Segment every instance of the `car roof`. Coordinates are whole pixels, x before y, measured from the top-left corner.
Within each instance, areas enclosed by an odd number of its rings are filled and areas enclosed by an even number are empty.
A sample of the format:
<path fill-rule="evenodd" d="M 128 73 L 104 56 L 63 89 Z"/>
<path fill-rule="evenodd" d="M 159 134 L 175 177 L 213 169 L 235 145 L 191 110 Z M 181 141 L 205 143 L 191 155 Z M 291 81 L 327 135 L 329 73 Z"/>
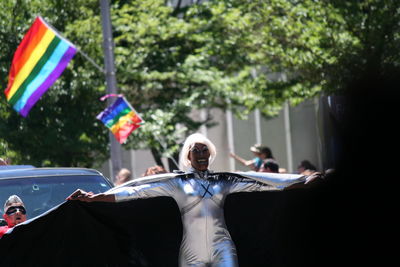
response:
<path fill-rule="evenodd" d="M 21 169 L 34 168 L 34 166 L 30 165 L 1 165 L 0 167 L 0 171 L 4 170 L 17 169 Z"/>
<path fill-rule="evenodd" d="M 24 168 L 13 168 L 9 169 L 9 168 L 4 169 L 0 168 L 0 179 L 18 178 L 33 177 L 39 177 L 60 176 L 68 176 L 91 175 L 97 175 L 104 176 L 100 172 L 94 169 L 83 168 L 67 167 L 59 167 L 41 168 L 29 167 Z"/>

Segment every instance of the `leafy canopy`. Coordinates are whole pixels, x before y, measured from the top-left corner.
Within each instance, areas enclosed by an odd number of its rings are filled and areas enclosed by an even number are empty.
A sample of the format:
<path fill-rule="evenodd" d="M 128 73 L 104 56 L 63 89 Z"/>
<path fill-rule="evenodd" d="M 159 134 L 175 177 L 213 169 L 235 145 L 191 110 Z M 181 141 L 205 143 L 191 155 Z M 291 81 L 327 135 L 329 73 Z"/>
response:
<path fill-rule="evenodd" d="M 232 109 L 238 117 L 245 118 L 248 113 L 257 108 L 266 116 L 275 116 L 285 101 L 295 104 L 324 92 L 342 91 L 357 77 L 362 77 L 372 66 L 380 72 L 399 67 L 398 1 L 272 0 L 222 0 L 206 1 L 188 6 L 177 0 L 175 6 L 167 5 L 170 1 L 154 0 L 112 1 L 111 9 L 118 88 L 147 122 L 130 136 L 124 148 L 151 148 L 155 155 L 174 156 L 179 149 L 179 143 L 187 133 L 195 131 L 202 125 L 212 126 L 212 108 Z M 26 119 L 20 117 L 1 97 L 0 114 L 0 143 L 3 149 L 2 154 L 11 157 L 14 162 L 34 165 L 95 166 L 108 157 L 108 131 L 95 117 L 105 106 L 99 99 L 106 91 L 104 75 L 78 53 L 61 77 L 36 105 Z M 3 0 L 0 4 L 1 12 L 0 17 L 0 85 L 5 89 L 12 55 L 35 16 L 39 14 L 99 64 L 103 66 L 102 33 L 99 2 L 95 0 L 58 1 L 54 0 L 37 0 L 25 1 Z M 200 119 L 193 116 L 193 110 L 205 109 L 207 116 Z"/>

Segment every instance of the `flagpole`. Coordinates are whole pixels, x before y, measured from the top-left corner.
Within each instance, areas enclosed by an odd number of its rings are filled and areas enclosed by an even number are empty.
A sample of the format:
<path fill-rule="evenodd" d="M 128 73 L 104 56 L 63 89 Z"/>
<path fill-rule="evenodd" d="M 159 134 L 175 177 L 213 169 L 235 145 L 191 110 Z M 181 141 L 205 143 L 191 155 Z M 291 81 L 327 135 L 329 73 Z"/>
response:
<path fill-rule="evenodd" d="M 105 70 L 100 66 L 91 58 L 78 47 L 75 48 L 77 48 L 77 52 L 78 52 L 83 56 L 94 66 L 101 72 L 105 74 L 106 74 L 106 70 Z"/>
<path fill-rule="evenodd" d="M 117 94 L 117 85 L 115 72 L 114 59 L 113 49 L 114 45 L 112 35 L 111 21 L 110 14 L 110 6 L 108 0 L 100 0 L 101 14 L 102 27 L 103 33 L 103 43 L 105 67 L 105 72 L 107 87 L 107 92 L 110 94 Z M 112 167 L 110 178 L 113 181 L 115 181 L 115 177 L 122 166 L 122 148 L 120 143 L 116 139 L 111 132 L 109 132 L 110 148 L 110 152 Z M 107 98 L 108 105 L 110 105 L 116 100 L 112 100 L 112 98 Z"/>

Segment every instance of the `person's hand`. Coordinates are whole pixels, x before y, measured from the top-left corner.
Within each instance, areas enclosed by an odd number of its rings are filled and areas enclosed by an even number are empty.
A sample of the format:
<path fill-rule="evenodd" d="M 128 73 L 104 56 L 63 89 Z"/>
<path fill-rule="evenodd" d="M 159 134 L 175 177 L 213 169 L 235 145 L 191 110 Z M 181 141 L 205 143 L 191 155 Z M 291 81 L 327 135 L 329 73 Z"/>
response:
<path fill-rule="evenodd" d="M 83 190 L 79 189 L 76 190 L 76 191 L 71 194 L 71 195 L 66 198 L 66 200 L 78 200 L 82 201 L 89 202 L 91 201 L 91 197 L 94 195 L 93 192 L 87 192 Z"/>
<path fill-rule="evenodd" d="M 323 180 L 324 178 L 324 174 L 320 172 L 315 172 L 310 175 L 306 177 L 306 180 L 304 184 L 309 185 L 314 184 Z"/>

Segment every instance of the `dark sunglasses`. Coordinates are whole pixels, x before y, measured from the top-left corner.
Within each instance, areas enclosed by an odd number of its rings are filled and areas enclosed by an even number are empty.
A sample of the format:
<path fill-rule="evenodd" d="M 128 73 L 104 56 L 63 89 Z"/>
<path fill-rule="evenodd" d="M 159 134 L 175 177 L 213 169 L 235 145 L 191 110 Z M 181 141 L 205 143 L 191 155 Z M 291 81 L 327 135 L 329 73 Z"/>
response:
<path fill-rule="evenodd" d="M 209 151 L 208 146 L 207 148 L 206 146 L 201 149 L 201 150 L 196 147 L 191 148 L 190 151 L 194 153 L 201 153 L 199 152 L 205 153 Z"/>
<path fill-rule="evenodd" d="M 26 213 L 26 209 L 22 206 L 13 206 L 9 208 L 8 208 L 6 212 L 7 215 L 11 215 L 19 211 L 20 212 L 25 215 Z"/>

